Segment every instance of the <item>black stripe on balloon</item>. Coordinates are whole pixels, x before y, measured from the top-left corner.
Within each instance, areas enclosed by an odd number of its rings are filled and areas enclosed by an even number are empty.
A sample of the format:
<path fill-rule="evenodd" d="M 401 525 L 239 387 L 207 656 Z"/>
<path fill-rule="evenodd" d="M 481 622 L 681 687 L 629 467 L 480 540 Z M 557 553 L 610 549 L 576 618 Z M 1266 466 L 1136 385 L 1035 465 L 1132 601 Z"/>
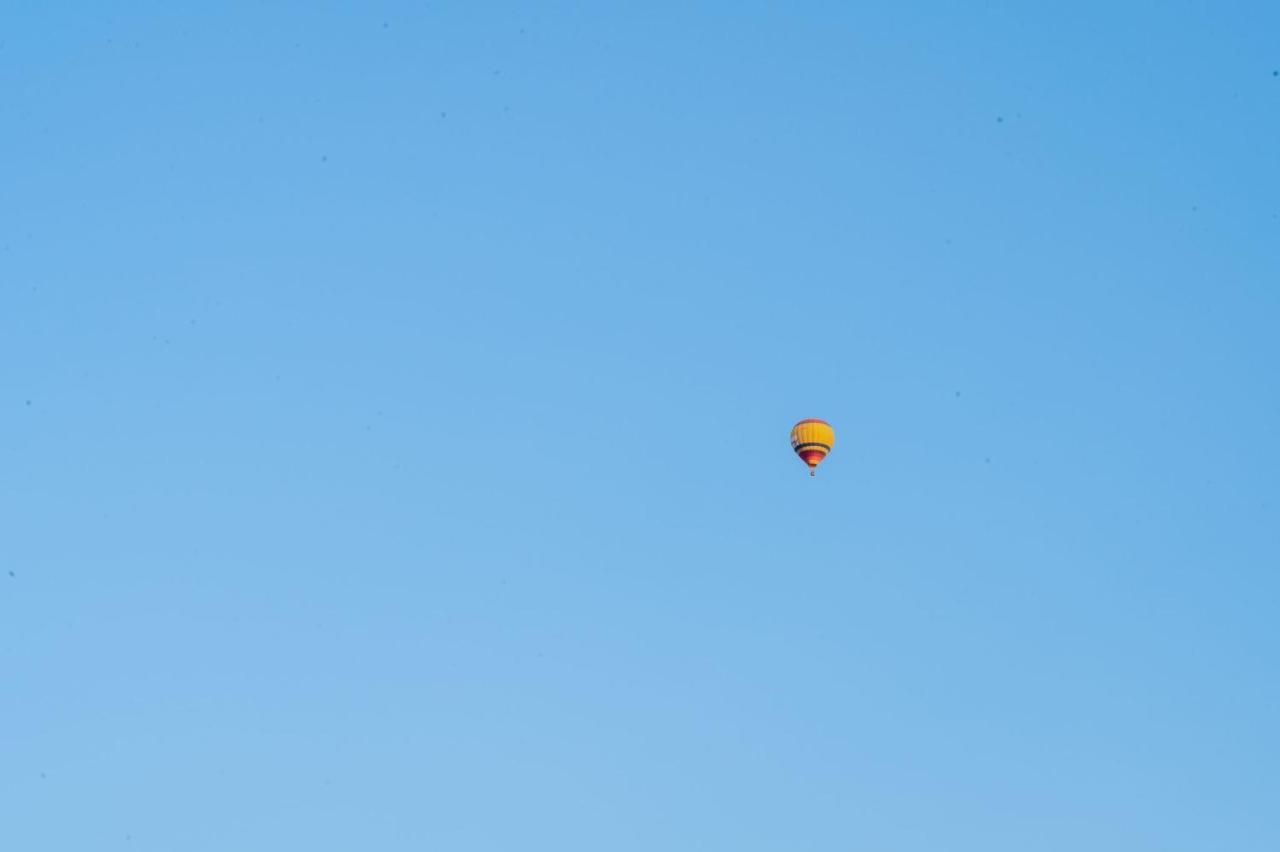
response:
<path fill-rule="evenodd" d="M 808 442 L 795 445 L 793 446 L 794 451 L 799 452 L 806 449 L 813 448 L 820 448 L 828 453 L 831 451 L 831 447 L 823 443 L 815 442 Z"/>

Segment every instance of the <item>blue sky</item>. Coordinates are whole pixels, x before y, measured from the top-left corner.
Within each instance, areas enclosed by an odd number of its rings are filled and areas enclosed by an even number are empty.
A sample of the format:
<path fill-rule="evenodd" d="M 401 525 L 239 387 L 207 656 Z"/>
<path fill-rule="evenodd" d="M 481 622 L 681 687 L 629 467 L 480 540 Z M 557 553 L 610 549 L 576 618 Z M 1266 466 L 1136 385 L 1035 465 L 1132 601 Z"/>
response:
<path fill-rule="evenodd" d="M 1275 850 L 1280 694 L 1277 323 L 1280 318 L 1280 11 L 1271 3 L 908 4 L 60 3 L 25 2 L 0 13 L 0 847 L 25 850 L 801 850 Z M 836 425 L 837 449 L 812 480 L 786 443 L 792 422 L 816 415 Z"/>

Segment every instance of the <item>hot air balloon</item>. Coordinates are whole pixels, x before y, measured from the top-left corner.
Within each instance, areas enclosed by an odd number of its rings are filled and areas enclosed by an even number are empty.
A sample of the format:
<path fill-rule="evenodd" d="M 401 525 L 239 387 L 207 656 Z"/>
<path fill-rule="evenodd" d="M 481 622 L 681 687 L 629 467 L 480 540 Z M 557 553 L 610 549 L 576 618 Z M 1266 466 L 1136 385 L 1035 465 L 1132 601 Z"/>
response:
<path fill-rule="evenodd" d="M 811 476 L 816 474 L 816 468 L 830 452 L 835 442 L 834 430 L 826 421 L 811 418 L 799 421 L 791 431 L 791 444 L 795 452 L 809 467 Z"/>

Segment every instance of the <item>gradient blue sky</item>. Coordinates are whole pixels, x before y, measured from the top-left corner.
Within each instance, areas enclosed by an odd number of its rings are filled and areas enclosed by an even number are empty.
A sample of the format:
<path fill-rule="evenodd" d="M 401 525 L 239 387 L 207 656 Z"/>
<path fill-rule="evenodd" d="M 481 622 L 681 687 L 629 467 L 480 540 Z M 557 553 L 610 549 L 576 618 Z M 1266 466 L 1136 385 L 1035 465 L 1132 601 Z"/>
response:
<path fill-rule="evenodd" d="M 1280 846 L 1280 517 L 1280 8 L 1273 3 L 341 3 L 6 2 L 0 23 L 0 848 L 18 850 L 736 850 L 1272 852 Z M 789 452 L 788 427 L 809 415 L 833 421 L 840 443 L 815 480 Z"/>

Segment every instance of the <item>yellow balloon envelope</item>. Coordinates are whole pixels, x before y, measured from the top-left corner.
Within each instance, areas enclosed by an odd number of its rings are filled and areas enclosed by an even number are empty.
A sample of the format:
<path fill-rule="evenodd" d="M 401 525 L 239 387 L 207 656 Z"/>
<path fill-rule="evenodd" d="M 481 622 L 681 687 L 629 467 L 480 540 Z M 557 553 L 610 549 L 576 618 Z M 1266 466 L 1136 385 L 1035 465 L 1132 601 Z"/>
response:
<path fill-rule="evenodd" d="M 826 421 L 811 418 L 799 421 L 791 431 L 791 444 L 795 452 L 809 467 L 811 476 L 815 474 L 817 465 L 821 463 L 830 452 L 835 442 L 834 430 Z"/>

